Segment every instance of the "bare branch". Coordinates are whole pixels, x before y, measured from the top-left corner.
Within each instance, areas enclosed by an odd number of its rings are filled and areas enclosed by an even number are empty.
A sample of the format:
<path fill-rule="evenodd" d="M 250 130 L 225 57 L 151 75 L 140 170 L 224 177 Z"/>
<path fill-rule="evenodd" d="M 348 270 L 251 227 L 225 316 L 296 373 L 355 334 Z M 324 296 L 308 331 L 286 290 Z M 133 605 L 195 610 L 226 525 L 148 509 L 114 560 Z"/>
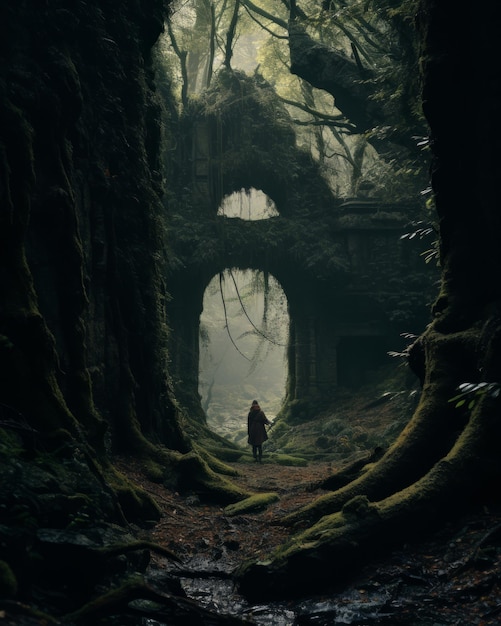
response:
<path fill-rule="evenodd" d="M 187 56 L 187 52 L 180 49 L 177 43 L 171 24 L 170 19 L 166 19 L 168 32 L 172 47 L 175 53 L 179 57 L 180 62 L 182 77 L 183 85 L 182 83 L 181 99 L 183 106 L 186 106 L 187 102 L 188 79 L 187 62 L 186 64 Z"/>
<path fill-rule="evenodd" d="M 292 119 L 293 123 L 300 126 L 326 126 L 330 128 L 335 127 L 351 131 L 353 132 L 353 127 L 350 123 L 336 122 L 331 122 L 323 120 L 310 120 L 306 121 L 297 119 Z"/>
<path fill-rule="evenodd" d="M 288 30 L 288 26 L 287 22 L 275 16 L 263 9 L 254 4 L 251 0 L 242 0 L 242 4 L 252 11 L 276 24 L 276 25 L 280 26 L 286 30 Z"/>
<path fill-rule="evenodd" d="M 246 360 L 251 361 L 238 347 L 235 342 L 231 334 L 229 327 L 227 312 L 225 298 L 224 300 L 223 285 L 222 287 L 224 276 L 223 278 L 223 273 L 219 273 L 219 284 L 223 307 L 225 323 L 225 327 L 227 331 L 228 336 L 232 344 L 240 355 L 244 357 Z"/>
<path fill-rule="evenodd" d="M 317 118 L 321 118 L 327 122 L 336 122 L 340 120 L 345 119 L 342 114 L 336 115 L 332 115 L 321 112 L 312 108 L 305 104 L 282 97 L 279 99 L 286 104 L 293 106 L 302 110 L 312 115 Z"/>
<path fill-rule="evenodd" d="M 270 29 L 261 22 L 255 17 L 250 9 L 246 5 L 243 1 L 243 6 L 250 18 L 261 28 L 269 34 L 274 37 L 278 39 L 288 39 L 288 35 L 279 35 Z"/>
<path fill-rule="evenodd" d="M 277 342 L 268 336 L 263 333 L 260 329 L 258 329 L 248 314 L 244 304 L 241 298 L 237 284 L 234 276 L 231 270 L 228 270 L 234 284 L 239 302 L 244 313 L 247 319 L 256 332 L 262 337 L 269 342 L 280 347 L 284 347 L 284 344 Z"/>

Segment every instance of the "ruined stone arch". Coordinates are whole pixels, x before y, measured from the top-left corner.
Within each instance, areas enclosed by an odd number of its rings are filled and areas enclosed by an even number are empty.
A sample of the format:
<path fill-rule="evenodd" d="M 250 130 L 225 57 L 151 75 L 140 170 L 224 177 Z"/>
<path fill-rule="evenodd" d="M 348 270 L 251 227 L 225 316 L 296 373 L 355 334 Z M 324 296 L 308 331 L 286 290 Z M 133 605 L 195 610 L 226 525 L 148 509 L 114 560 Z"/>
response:
<path fill-rule="evenodd" d="M 219 245 L 214 247 L 205 262 L 197 262 L 197 251 L 193 250 L 193 261 L 171 277 L 169 284 L 172 299 L 169 307 L 172 342 L 171 357 L 178 394 L 185 404 L 198 406 L 199 322 L 203 307 L 204 292 L 213 276 L 228 268 L 258 270 L 272 274 L 280 284 L 287 299 L 290 325 L 289 342 L 287 350 L 287 377 L 286 400 L 304 401 L 333 396 L 339 382 L 339 369 L 338 346 L 340 341 L 354 340 L 371 342 L 379 341 L 383 352 L 386 339 L 391 332 L 391 326 L 383 304 L 376 302 L 374 294 L 365 284 L 360 289 L 358 282 L 360 268 L 365 271 L 368 261 L 360 251 L 354 252 L 347 268 L 334 270 L 329 277 L 316 275 L 316 266 L 308 267 L 308 255 L 314 252 L 315 241 L 304 247 L 304 255 L 294 253 L 295 238 L 279 234 L 291 226 L 283 223 L 288 219 L 281 216 L 254 222 L 222 217 L 212 220 L 212 227 L 217 234 Z M 339 248 L 347 257 L 350 245 L 356 249 L 355 242 L 366 250 L 368 233 L 342 229 L 337 235 Z M 379 237 L 397 238 L 394 226 L 390 229 L 376 231 Z M 387 342 L 386 349 L 394 347 Z M 360 374 L 364 367 L 361 361 Z M 270 247 L 271 239 L 276 243 Z"/>
<path fill-rule="evenodd" d="M 242 189 L 229 195 L 224 197 L 217 212 L 218 216 L 233 218 L 240 218 L 246 221 L 258 221 L 275 217 L 280 215 L 273 200 L 266 194 L 262 190 L 252 187 L 249 189 Z M 252 207 L 256 204 L 256 208 Z"/>
<path fill-rule="evenodd" d="M 410 286 L 407 278 L 416 255 L 405 255 L 399 238 L 408 226 L 409 207 L 384 204 L 372 199 L 336 199 L 310 155 L 296 147 L 294 135 L 284 113 L 265 93 L 266 87 L 248 77 L 232 73 L 206 97 L 206 102 L 193 110 L 184 130 L 185 178 L 181 204 L 172 210 L 171 237 L 175 260 L 168 278 L 168 288 L 172 298 L 169 307 L 171 369 L 178 398 L 204 420 L 198 392 L 199 324 L 204 292 L 212 277 L 227 268 L 252 269 L 272 274 L 282 286 L 289 305 L 290 334 L 287 355 L 287 379 L 286 402 L 306 403 L 334 396 L 340 380 L 338 373 L 343 364 L 339 359 L 338 347 L 357 344 L 360 350 L 350 380 L 369 366 L 364 361 L 364 344 L 376 343 L 385 357 L 385 349 L 399 349 L 393 341 L 410 328 L 400 326 L 401 318 L 412 317 L 417 301 L 428 312 L 422 292 L 430 286 L 430 273 L 426 272 Z M 252 188 L 262 190 L 275 204 L 279 215 L 265 220 L 251 221 L 217 215 L 222 199 L 234 192 Z M 413 291 L 406 296 L 405 311 L 399 311 L 402 290 Z"/>
<path fill-rule="evenodd" d="M 248 407 L 253 399 L 257 398 L 266 408 L 266 413 L 271 419 L 281 410 L 286 387 L 286 352 L 289 329 L 289 318 L 287 298 L 278 280 L 271 274 L 264 274 L 256 270 L 227 269 L 223 274 L 214 276 L 204 294 L 203 311 L 200 318 L 200 341 L 199 392 L 208 423 L 214 430 L 236 442 L 244 443 L 243 428 Z"/>

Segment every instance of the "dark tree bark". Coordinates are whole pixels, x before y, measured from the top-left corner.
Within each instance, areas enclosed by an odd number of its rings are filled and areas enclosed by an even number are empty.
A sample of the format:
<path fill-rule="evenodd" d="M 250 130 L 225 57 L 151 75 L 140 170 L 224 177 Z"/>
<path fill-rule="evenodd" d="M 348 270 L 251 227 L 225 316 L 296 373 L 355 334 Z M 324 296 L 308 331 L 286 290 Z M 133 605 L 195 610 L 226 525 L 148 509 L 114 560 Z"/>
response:
<path fill-rule="evenodd" d="M 248 496 L 210 469 L 217 463 L 209 454 L 192 452 L 192 444 L 181 427 L 181 414 L 169 379 L 166 270 L 161 131 L 164 113 L 156 90 L 152 48 L 163 26 L 167 4 L 160 0 L 137 2 L 0 2 L 0 297 L 0 596 L 32 604 L 36 585 L 39 606 L 44 589 L 64 589 L 65 610 L 76 610 L 95 594 L 97 584 L 116 585 L 118 571 L 126 576 L 146 564 L 140 554 L 118 568 L 107 557 L 100 567 L 90 567 L 81 545 L 130 542 L 129 523 L 159 519 L 159 507 L 139 485 L 130 483 L 113 465 L 114 453 L 134 454 L 149 477 L 178 489 L 194 491 L 227 504 Z"/>
<path fill-rule="evenodd" d="M 344 53 L 310 37 L 299 18 L 293 19 L 291 10 L 291 19 L 288 26 L 291 72 L 315 87 L 326 91 L 334 97 L 336 108 L 340 110 L 352 126 L 352 131 L 359 134 L 374 131 L 369 140 L 376 149 L 384 153 L 392 151 L 396 154 L 403 148 L 416 154 L 416 140 L 412 136 L 425 131 L 409 132 L 407 126 L 416 128 L 418 121 L 409 102 L 412 97 L 414 82 L 408 78 L 418 71 L 417 66 L 416 50 L 406 39 L 408 28 L 406 24 L 402 25 L 398 17 L 393 18 L 395 23 L 388 25 L 395 28 L 395 37 L 400 36 L 402 58 L 401 62 L 408 66 L 408 75 L 399 79 L 387 79 L 381 84 L 381 77 L 377 77 L 374 71 L 361 65 L 356 46 L 352 43 L 353 59 Z M 374 91 L 383 89 L 389 94 L 387 98 L 374 97 Z M 398 89 L 402 89 L 401 97 L 394 99 L 390 96 Z M 384 137 L 379 134 L 378 128 L 384 128 Z"/>
<path fill-rule="evenodd" d="M 334 95 L 336 107 L 343 112 L 354 126 L 354 132 L 362 133 L 383 122 L 389 118 L 382 105 L 372 100 L 373 86 L 362 81 L 369 79 L 368 73 L 363 76 L 359 67 L 355 61 L 342 52 L 337 51 L 312 39 L 298 21 L 291 21 L 289 25 L 289 43 L 291 67 L 291 73 L 296 74 L 318 89 L 322 89 Z"/>
<path fill-rule="evenodd" d="M 232 17 L 226 36 L 225 54 L 224 65 L 228 70 L 231 68 L 231 59 L 233 55 L 233 49 L 236 32 L 237 25 L 238 21 L 238 17 L 240 5 L 240 0 L 236 0 L 233 11 Z"/>
<path fill-rule="evenodd" d="M 423 108 L 429 123 L 432 154 L 431 176 L 439 222 L 442 277 L 440 294 L 433 308 L 433 321 L 411 350 L 411 357 L 423 382 L 422 398 L 412 420 L 383 458 L 359 478 L 289 518 L 290 524 L 306 524 L 308 528 L 295 536 L 266 562 L 247 564 L 239 571 L 242 591 L 251 597 L 286 595 L 307 589 L 321 589 L 346 580 L 361 564 L 399 544 L 413 540 L 438 527 L 443 521 L 499 496 L 497 489 L 501 475 L 499 444 L 501 435 L 500 398 L 495 393 L 471 394 L 461 409 L 450 402 L 462 382 L 492 383 L 494 391 L 501 379 L 501 286 L 495 278 L 501 271 L 499 190 L 497 180 L 501 158 L 495 137 L 500 133 L 498 120 L 501 107 L 501 81 L 491 68 L 499 64 L 499 51 L 495 44 L 501 23 L 501 9 L 494 0 L 475 12 L 458 11 L 453 1 L 422 0 L 417 18 L 422 45 Z M 475 96 L 476 110 L 482 113 L 464 133 L 464 121 L 469 118 L 469 100 L 461 95 L 463 86 Z"/>
<path fill-rule="evenodd" d="M 154 504 L 117 474 L 110 465 L 110 452 L 133 453 L 145 460 L 151 472 L 176 484 L 180 474 L 187 485 L 189 476 L 181 467 L 186 454 L 189 467 L 195 467 L 190 442 L 180 427 L 180 413 L 169 378 L 166 317 L 167 289 L 161 149 L 162 106 L 156 91 L 151 50 L 164 24 L 166 3 L 149 0 L 147 12 L 136 3 L 125 3 L 118 13 L 112 3 L 103 8 L 97 3 L 66 4 L 2 3 L 0 18 L 0 52 L 3 62 L 0 71 L 0 400 L 9 422 L 20 420 L 33 430 L 42 449 L 61 458 L 76 447 L 84 453 L 90 474 L 113 484 L 118 500 L 130 516 L 152 515 Z M 206 478 L 217 484 L 200 459 L 194 480 L 207 493 Z M 0 445 L 8 439 L 0 429 Z M 239 498 L 232 490 L 229 502 Z"/>

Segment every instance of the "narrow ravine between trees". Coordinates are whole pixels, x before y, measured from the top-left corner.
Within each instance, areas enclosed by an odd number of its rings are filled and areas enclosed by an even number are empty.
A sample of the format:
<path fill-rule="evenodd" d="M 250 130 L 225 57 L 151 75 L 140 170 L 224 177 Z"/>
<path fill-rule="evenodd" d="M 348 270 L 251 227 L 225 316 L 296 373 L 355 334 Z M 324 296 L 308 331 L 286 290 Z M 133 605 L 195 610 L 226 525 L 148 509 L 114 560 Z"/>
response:
<path fill-rule="evenodd" d="M 0 330 L 0 619 L 10 626 L 148 626 L 193 624 L 391 624 L 395 626 L 491 625 L 500 619 L 501 347 L 501 274 L 498 128 L 501 108 L 501 84 L 496 73 L 501 9 L 493 0 L 470 12 L 436 0 L 299 3 L 133 1 L 86 2 L 0 2 Z M 287 297 L 289 325 L 284 403 L 260 467 L 232 440 L 211 432 L 199 395 L 200 318 L 206 286 L 228 268 L 253 270 L 276 277 Z M 420 384 L 419 405 L 380 425 L 385 443 L 363 436 L 369 409 L 355 410 L 362 386 L 391 351 L 399 352 Z M 255 187 L 275 203 L 278 214 L 261 221 L 219 214 L 225 197 Z M 277 41 L 260 51 L 249 37 L 242 56 L 235 45 L 257 31 Z M 321 411 L 333 402 L 337 430 L 322 428 Z M 352 411 L 341 414 L 338 401 L 346 385 L 351 391 Z M 237 381 L 243 406 L 257 397 Z M 306 442 L 304 423 L 318 428 Z M 392 394 L 405 394 L 407 386 L 392 386 Z M 239 65 L 251 50 L 254 64 Z"/>

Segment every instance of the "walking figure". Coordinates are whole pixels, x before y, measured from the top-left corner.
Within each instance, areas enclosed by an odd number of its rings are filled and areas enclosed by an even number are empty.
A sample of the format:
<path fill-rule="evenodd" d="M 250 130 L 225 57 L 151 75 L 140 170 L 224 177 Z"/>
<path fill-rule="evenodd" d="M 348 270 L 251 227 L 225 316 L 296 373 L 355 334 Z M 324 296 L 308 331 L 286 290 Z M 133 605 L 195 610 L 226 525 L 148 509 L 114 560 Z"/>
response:
<path fill-rule="evenodd" d="M 271 424 L 261 409 L 257 400 L 253 400 L 248 416 L 248 442 L 252 447 L 252 451 L 255 463 L 256 462 L 262 463 L 262 444 L 269 438 L 264 425 Z"/>

